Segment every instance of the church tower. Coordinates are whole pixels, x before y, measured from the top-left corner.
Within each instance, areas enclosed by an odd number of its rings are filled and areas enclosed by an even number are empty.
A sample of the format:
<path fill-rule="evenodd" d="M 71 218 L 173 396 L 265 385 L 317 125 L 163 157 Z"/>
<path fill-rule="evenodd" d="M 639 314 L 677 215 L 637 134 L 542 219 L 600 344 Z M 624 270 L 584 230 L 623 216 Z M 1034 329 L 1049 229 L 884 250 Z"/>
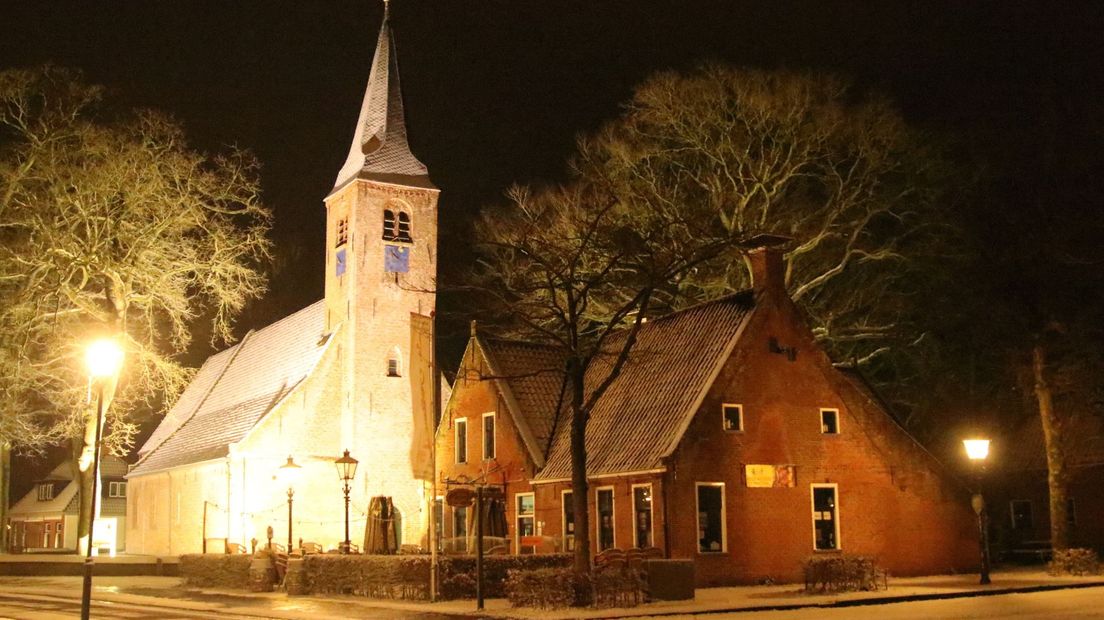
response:
<path fill-rule="evenodd" d="M 327 230 L 325 293 L 328 331 L 336 332 L 342 369 L 341 435 L 345 447 L 359 460 L 365 477 L 355 483 L 354 504 L 377 495 L 390 496 L 402 517 L 403 543 L 424 545 L 428 519 L 424 487 L 431 472 L 417 473 L 417 455 L 421 442 L 431 442 L 432 429 L 416 421 L 411 383 L 412 341 L 411 314 L 432 315 L 435 306 L 438 191 L 429 180 L 427 168 L 409 151 L 395 47 L 386 4 L 367 86 L 349 153 L 326 200 Z"/>

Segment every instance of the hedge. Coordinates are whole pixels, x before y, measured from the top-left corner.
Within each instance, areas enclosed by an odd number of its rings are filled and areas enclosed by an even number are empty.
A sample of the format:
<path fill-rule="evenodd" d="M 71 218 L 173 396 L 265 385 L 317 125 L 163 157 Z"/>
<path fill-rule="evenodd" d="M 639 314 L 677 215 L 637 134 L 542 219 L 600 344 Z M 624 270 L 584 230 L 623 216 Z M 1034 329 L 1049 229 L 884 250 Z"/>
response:
<path fill-rule="evenodd" d="M 1048 573 L 1052 575 L 1073 575 L 1077 576 L 1092 575 L 1098 575 L 1102 573 L 1102 566 L 1099 558 L 1094 550 L 1082 548 L 1072 548 L 1054 552 L 1052 559 L 1048 565 Z"/>
<path fill-rule="evenodd" d="M 213 587 L 239 589 L 246 589 L 249 585 L 249 567 L 253 557 L 249 555 L 235 554 L 187 554 L 180 557 L 180 574 L 183 578 L 186 585 L 198 587 Z"/>
<path fill-rule="evenodd" d="M 415 600 L 428 600 L 429 593 L 430 557 L 426 555 L 344 555 L 318 554 L 306 556 L 304 564 L 305 580 L 309 592 L 317 594 L 350 594 L 370 597 Z M 506 597 L 507 571 L 514 569 L 523 571 L 571 566 L 571 554 L 545 554 L 521 556 L 488 556 L 484 558 L 484 596 L 490 598 Z M 442 599 L 462 599 L 476 597 L 475 556 L 440 556 L 439 561 L 439 594 Z"/>
<path fill-rule="evenodd" d="M 827 555 L 808 558 L 804 563 L 805 592 L 834 592 L 863 591 L 883 589 L 887 588 L 887 573 L 871 558 L 859 556 L 839 555 Z"/>

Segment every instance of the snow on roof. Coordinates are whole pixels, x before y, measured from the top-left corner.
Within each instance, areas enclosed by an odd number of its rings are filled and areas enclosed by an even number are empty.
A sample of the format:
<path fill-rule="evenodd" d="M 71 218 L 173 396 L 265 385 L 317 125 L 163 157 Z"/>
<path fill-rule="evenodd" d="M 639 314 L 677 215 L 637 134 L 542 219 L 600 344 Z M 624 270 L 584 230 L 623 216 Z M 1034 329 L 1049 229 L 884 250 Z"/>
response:
<path fill-rule="evenodd" d="M 209 358 L 176 404 L 140 451 L 142 457 L 129 475 L 138 475 L 226 456 L 229 445 L 240 440 L 285 396 L 309 375 L 325 349 L 325 303 L 321 300 L 258 331 L 251 332 L 238 344 Z"/>

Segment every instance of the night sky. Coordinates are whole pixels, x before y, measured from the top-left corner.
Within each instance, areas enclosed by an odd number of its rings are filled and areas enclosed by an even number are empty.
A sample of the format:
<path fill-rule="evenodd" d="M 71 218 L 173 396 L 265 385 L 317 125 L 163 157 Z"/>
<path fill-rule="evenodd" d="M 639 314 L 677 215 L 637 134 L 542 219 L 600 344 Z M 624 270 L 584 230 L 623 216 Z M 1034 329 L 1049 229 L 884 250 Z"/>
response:
<path fill-rule="evenodd" d="M 446 286 L 453 267 L 464 258 L 468 224 L 481 205 L 499 200 L 509 184 L 561 180 L 575 137 L 615 117 L 634 86 L 657 69 L 688 69 L 710 59 L 748 66 L 834 71 L 886 91 L 914 124 L 963 137 L 991 151 L 1015 154 L 1032 148 L 1018 131 L 1039 121 L 1041 92 L 1059 93 L 1064 102 L 1061 122 L 1078 132 L 1086 114 L 1099 120 L 1104 32 L 1104 3 L 920 1 L 801 2 L 392 0 L 392 13 L 412 148 L 440 189 L 441 267 Z M 83 69 L 90 81 L 106 85 L 123 105 L 166 110 L 184 123 L 194 145 L 205 150 L 232 143 L 251 149 L 262 161 L 265 198 L 277 215 L 274 234 L 279 256 L 269 296 L 242 316 L 241 330 L 264 325 L 321 297 L 323 282 L 324 197 L 345 157 L 367 78 L 382 14 L 382 2 L 174 1 L 154 2 L 3 2 L 0 8 L 0 69 L 48 62 Z M 444 293 L 440 304 L 446 313 L 464 313 L 464 299 Z"/>

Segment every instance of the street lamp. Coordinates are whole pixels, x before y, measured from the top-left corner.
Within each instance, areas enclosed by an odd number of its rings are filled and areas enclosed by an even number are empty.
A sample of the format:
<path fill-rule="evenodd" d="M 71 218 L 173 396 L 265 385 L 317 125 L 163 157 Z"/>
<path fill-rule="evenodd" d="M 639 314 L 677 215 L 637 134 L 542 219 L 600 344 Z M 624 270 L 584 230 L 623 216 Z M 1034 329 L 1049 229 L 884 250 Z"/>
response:
<path fill-rule="evenodd" d="M 350 482 L 354 479 L 358 463 L 358 460 L 350 456 L 349 450 L 346 449 L 343 456 L 335 460 L 335 464 L 339 477 L 343 482 L 343 486 L 345 505 L 345 538 L 342 547 L 342 553 L 350 553 L 351 545 L 349 526 L 350 486 Z"/>
<path fill-rule="evenodd" d="M 292 527 L 294 484 L 297 480 L 301 472 L 301 466 L 295 463 L 291 455 L 289 455 L 286 463 L 281 466 L 278 471 L 279 479 L 288 486 L 287 494 L 288 500 L 288 539 L 287 552 L 289 556 L 293 548 L 293 532 Z"/>
<path fill-rule="evenodd" d="M 103 422 L 105 399 L 105 386 L 114 380 L 122 364 L 123 352 L 114 340 L 102 339 L 92 343 L 86 350 L 86 364 L 91 382 L 96 386 L 97 402 L 96 418 L 92 443 L 93 454 L 91 475 L 92 489 L 88 522 L 88 537 L 83 576 L 81 616 L 82 620 L 89 620 L 90 613 L 93 567 L 93 536 L 98 492 L 99 466 L 99 453 Z"/>
<path fill-rule="evenodd" d="M 974 473 L 978 490 L 971 499 L 971 505 L 978 519 L 978 523 L 981 558 L 980 579 L 980 584 L 985 585 L 990 584 L 990 565 L 988 531 L 988 516 L 982 486 L 985 463 L 989 453 L 990 440 L 983 438 L 964 439 L 963 443 L 968 457 L 974 467 Z"/>

